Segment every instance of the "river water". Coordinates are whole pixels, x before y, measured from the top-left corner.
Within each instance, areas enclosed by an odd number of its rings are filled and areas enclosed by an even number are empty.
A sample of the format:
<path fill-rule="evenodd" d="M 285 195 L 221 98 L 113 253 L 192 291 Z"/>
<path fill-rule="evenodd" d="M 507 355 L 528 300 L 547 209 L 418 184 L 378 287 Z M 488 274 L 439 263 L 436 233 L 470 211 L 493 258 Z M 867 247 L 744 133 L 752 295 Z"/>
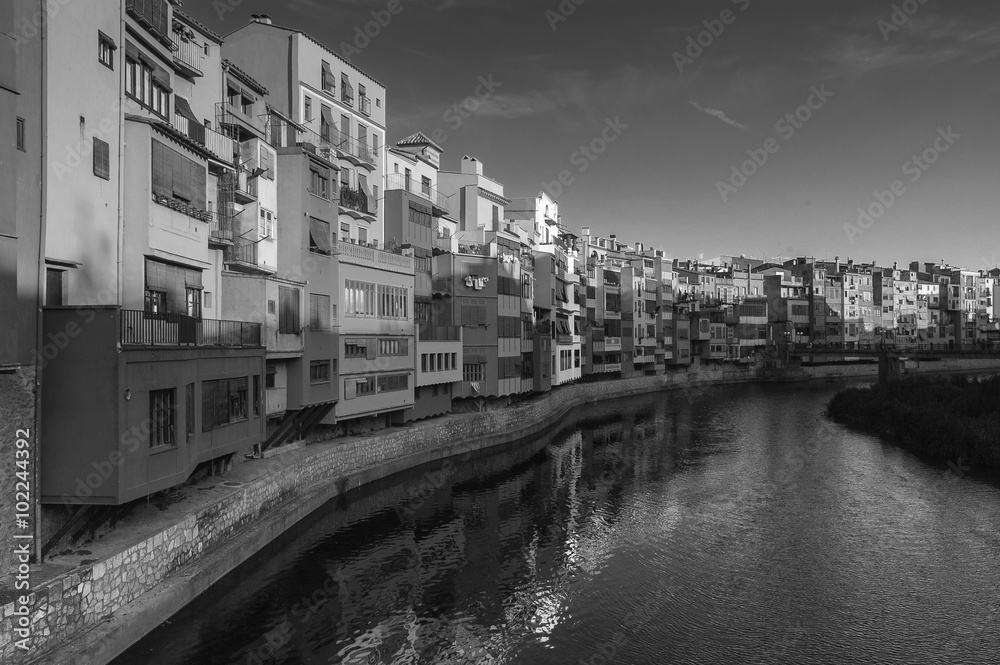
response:
<path fill-rule="evenodd" d="M 276 663 L 464 663 L 553 664 L 776 663 L 995 664 L 1000 662 L 1000 483 L 976 472 L 927 463 L 869 436 L 853 433 L 824 419 L 824 406 L 841 385 L 821 384 L 735 386 L 656 395 L 586 407 L 541 440 L 409 471 L 333 501 L 241 567 L 115 661 L 119 664 Z"/>

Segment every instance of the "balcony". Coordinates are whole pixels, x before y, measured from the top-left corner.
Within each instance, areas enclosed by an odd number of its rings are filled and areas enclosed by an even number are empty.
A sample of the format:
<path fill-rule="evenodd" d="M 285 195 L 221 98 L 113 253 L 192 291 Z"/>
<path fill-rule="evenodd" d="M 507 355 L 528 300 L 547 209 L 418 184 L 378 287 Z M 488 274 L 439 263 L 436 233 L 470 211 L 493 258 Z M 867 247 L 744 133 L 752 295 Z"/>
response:
<path fill-rule="evenodd" d="M 408 274 L 414 274 L 414 259 L 410 256 L 379 250 L 374 248 L 341 241 L 336 241 L 333 253 L 338 256 L 340 262 Z"/>
<path fill-rule="evenodd" d="M 121 310 L 119 342 L 124 346 L 182 346 L 244 348 L 255 348 L 262 347 L 261 324 L 235 321 L 200 319 L 181 314 L 153 313 L 137 310 L 126 310 Z"/>
<path fill-rule="evenodd" d="M 340 188 L 339 205 L 343 208 L 361 213 L 366 215 L 373 214 L 369 209 L 369 199 L 366 193 L 359 189 L 354 189 L 344 186 Z"/>
<path fill-rule="evenodd" d="M 264 273 L 274 273 L 273 269 L 259 263 L 258 258 L 258 247 L 257 243 L 237 236 L 234 240 L 234 244 L 226 249 L 225 261 L 228 268 L 237 271 L 257 274 Z"/>
<path fill-rule="evenodd" d="M 607 336 L 605 339 L 605 351 L 616 351 L 621 350 L 621 337 L 615 337 Z"/>
<path fill-rule="evenodd" d="M 605 319 L 618 320 L 622 319 L 622 313 L 618 310 L 607 309 L 604 314 L 605 314 Z"/>
<path fill-rule="evenodd" d="M 228 246 L 233 244 L 234 240 L 233 222 L 234 218 L 233 214 L 221 208 L 213 214 L 209 220 L 209 244 Z"/>
<path fill-rule="evenodd" d="M 572 335 L 559 334 L 561 335 L 557 335 L 556 340 L 558 345 L 571 345 L 575 342 Z"/>
<path fill-rule="evenodd" d="M 610 373 L 621 372 L 622 367 L 620 363 L 606 363 L 602 366 L 604 367 L 604 372 Z"/>
<path fill-rule="evenodd" d="M 257 199 L 257 178 L 251 178 L 249 172 L 242 171 L 237 174 L 234 191 L 234 197 L 236 202 L 244 205 L 254 203 Z"/>
<path fill-rule="evenodd" d="M 175 113 L 170 124 L 177 130 L 192 140 L 202 145 L 208 150 L 220 161 L 226 164 L 233 164 L 235 155 L 238 151 L 236 141 L 214 130 Z"/>
<path fill-rule="evenodd" d="M 169 208 L 175 211 L 205 222 L 209 222 L 212 218 L 212 212 L 201 209 L 186 203 L 180 200 L 160 194 L 152 193 L 152 200 L 159 205 Z"/>
<path fill-rule="evenodd" d="M 393 190 L 402 190 L 421 197 L 425 199 L 438 209 L 438 213 L 450 214 L 450 205 L 448 199 L 434 188 L 429 186 L 425 186 L 421 183 L 417 183 L 414 178 L 407 178 L 405 174 L 400 174 L 394 173 L 386 175 L 385 184 L 386 191 Z"/>
<path fill-rule="evenodd" d="M 173 59 L 175 64 L 179 66 L 189 77 L 203 77 L 202 61 L 205 55 L 204 48 L 192 41 L 186 39 L 180 36 L 175 33 L 173 43 L 177 50 L 173 52 Z"/>
<path fill-rule="evenodd" d="M 229 101 L 216 103 L 216 123 L 226 135 L 241 141 L 249 140 L 253 138 L 262 138 L 265 134 L 265 124 L 263 119 L 251 113 L 247 113 L 238 105 Z"/>

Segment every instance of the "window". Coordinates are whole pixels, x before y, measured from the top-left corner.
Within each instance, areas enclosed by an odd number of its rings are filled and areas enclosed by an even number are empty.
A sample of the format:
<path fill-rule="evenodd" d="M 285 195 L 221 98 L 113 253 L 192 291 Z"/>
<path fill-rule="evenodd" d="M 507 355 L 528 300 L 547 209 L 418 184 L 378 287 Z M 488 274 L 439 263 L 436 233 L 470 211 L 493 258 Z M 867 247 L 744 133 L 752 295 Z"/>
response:
<path fill-rule="evenodd" d="M 313 119 L 312 110 L 312 100 L 307 94 L 304 98 L 304 122 L 308 123 Z"/>
<path fill-rule="evenodd" d="M 166 292 L 147 288 L 145 292 L 145 304 L 144 306 L 145 312 L 157 314 L 166 313 Z"/>
<path fill-rule="evenodd" d="M 284 334 L 300 334 L 299 298 L 298 291 L 290 287 L 279 286 L 278 332 Z"/>
<path fill-rule="evenodd" d="M 195 383 L 188 383 L 185 388 L 185 409 L 186 436 L 189 440 L 194 433 L 195 421 Z"/>
<path fill-rule="evenodd" d="M 336 93 L 336 79 L 331 70 L 329 62 L 325 61 L 321 61 L 321 86 L 324 92 Z"/>
<path fill-rule="evenodd" d="M 276 367 L 272 366 L 268 366 L 265 379 L 265 389 L 272 389 L 276 387 L 276 375 L 277 371 Z"/>
<path fill-rule="evenodd" d="M 401 287 L 397 287 L 382 285 L 378 285 L 378 291 L 379 305 L 378 314 L 379 318 L 404 319 L 408 318 L 408 289 Z"/>
<path fill-rule="evenodd" d="M 423 227 L 432 228 L 432 217 L 430 208 L 414 202 L 409 202 L 409 222 Z"/>
<path fill-rule="evenodd" d="M 206 207 L 207 171 L 206 167 L 188 158 L 157 140 L 152 140 L 152 185 L 154 200 L 162 199 L 182 201 L 194 209 L 205 211 Z"/>
<path fill-rule="evenodd" d="M 351 238 L 350 235 L 351 228 L 349 223 L 345 222 L 341 222 L 340 226 L 340 230 L 341 234 L 340 237 L 341 241 L 345 242 L 349 242 Z"/>
<path fill-rule="evenodd" d="M 341 101 L 350 106 L 353 106 L 354 98 L 354 93 L 353 86 L 350 85 L 349 80 L 346 74 L 342 74 L 341 79 Z"/>
<path fill-rule="evenodd" d="M 346 316 L 372 318 L 376 317 L 376 284 L 351 280 L 345 280 L 345 296 Z"/>
<path fill-rule="evenodd" d="M 401 356 L 408 356 L 408 340 L 404 338 L 402 339 L 378 339 L 378 357 Z"/>
<path fill-rule="evenodd" d="M 463 298 L 461 301 L 461 307 L 460 312 L 462 325 L 468 324 L 473 325 L 483 325 L 487 323 L 486 318 L 486 303 L 485 299 L 475 298 Z"/>
<path fill-rule="evenodd" d="M 95 176 L 106 180 L 110 180 L 109 143 L 94 137 L 93 140 L 93 171 Z"/>
<path fill-rule="evenodd" d="M 367 229 L 358 227 L 358 244 L 363 245 L 367 243 Z"/>
<path fill-rule="evenodd" d="M 365 396 L 375 394 L 376 386 L 375 377 L 368 377 L 364 379 L 356 379 L 355 381 L 356 388 L 355 388 L 357 396 Z"/>
<path fill-rule="evenodd" d="M 326 330 L 330 329 L 331 323 L 330 295 L 310 294 L 310 329 L 317 330 Z"/>
<path fill-rule="evenodd" d="M 46 268 L 46 281 L 45 306 L 50 307 L 58 307 L 64 305 L 65 271 L 50 268 Z"/>
<path fill-rule="evenodd" d="M 421 176 L 421 191 L 424 196 L 430 197 L 431 193 L 431 179 L 425 176 Z"/>
<path fill-rule="evenodd" d="M 331 237 L 329 223 L 315 218 L 310 218 L 310 243 L 309 247 L 310 251 L 326 255 L 331 255 L 333 251 L 333 247 Z"/>
<path fill-rule="evenodd" d="M 175 389 L 149 391 L 150 432 L 149 437 L 150 448 L 176 445 L 174 433 L 175 407 Z"/>
<path fill-rule="evenodd" d="M 368 340 L 347 340 L 345 343 L 345 349 L 344 358 L 368 358 Z"/>
<path fill-rule="evenodd" d="M 470 382 L 479 382 L 484 381 L 485 373 L 485 364 L 463 364 L 463 381 Z"/>
<path fill-rule="evenodd" d="M 260 375 L 253 375 L 253 408 L 254 416 L 260 416 L 261 414 L 262 399 L 260 379 Z"/>
<path fill-rule="evenodd" d="M 326 199 L 330 199 L 329 182 L 329 174 L 327 170 L 311 164 L 310 169 L 310 186 L 308 191 L 312 194 Z"/>
<path fill-rule="evenodd" d="M 260 176 L 269 180 L 274 180 L 274 160 L 273 155 L 269 149 L 262 145 L 261 144 L 259 151 L 259 161 L 260 167 L 265 170 Z"/>
<path fill-rule="evenodd" d="M 126 75 L 125 80 L 126 95 L 164 119 L 169 119 L 170 113 L 169 97 L 170 93 L 170 76 L 166 69 L 150 62 L 133 47 L 128 46 L 130 53 L 126 60 Z"/>
<path fill-rule="evenodd" d="M 274 233 L 273 214 L 272 212 L 261 207 L 259 210 L 259 226 L 258 233 L 259 239 L 274 238 Z"/>
<path fill-rule="evenodd" d="M 98 52 L 99 62 L 104 65 L 113 70 L 114 68 L 113 57 L 113 53 L 117 48 L 116 43 L 109 37 L 99 30 L 99 43 Z"/>
<path fill-rule="evenodd" d="M 408 382 L 409 376 L 406 374 L 398 375 L 385 375 L 377 377 L 377 393 L 404 391 L 408 389 Z"/>
<path fill-rule="evenodd" d="M 330 381 L 330 361 L 326 360 L 320 361 L 310 361 L 310 384 L 327 383 Z"/>
<path fill-rule="evenodd" d="M 195 288 L 186 288 L 186 312 L 188 316 L 195 318 L 201 318 L 202 314 L 202 293 L 201 289 Z"/>
<path fill-rule="evenodd" d="M 25 122 L 24 118 L 17 117 L 16 120 L 16 143 L 17 149 L 23 152 L 26 152 L 25 141 Z"/>
<path fill-rule="evenodd" d="M 498 206 L 494 205 L 493 207 L 492 205 L 493 214 L 492 221 L 495 223 L 499 222 L 500 214 L 500 210 Z"/>
<path fill-rule="evenodd" d="M 248 377 L 236 377 L 202 382 L 202 431 L 210 431 L 234 423 L 248 420 Z"/>

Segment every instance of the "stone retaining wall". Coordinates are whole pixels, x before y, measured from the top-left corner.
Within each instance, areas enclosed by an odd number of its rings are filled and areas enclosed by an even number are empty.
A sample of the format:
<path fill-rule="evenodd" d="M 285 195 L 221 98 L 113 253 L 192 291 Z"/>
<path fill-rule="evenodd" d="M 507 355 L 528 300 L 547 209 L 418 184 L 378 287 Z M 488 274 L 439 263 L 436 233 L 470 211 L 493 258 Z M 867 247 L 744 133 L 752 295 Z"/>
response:
<path fill-rule="evenodd" d="M 15 603 L 4 605 L 0 611 L 0 663 L 50 662 L 46 653 L 66 645 L 133 600 L 154 589 L 183 566 L 207 554 L 265 518 L 271 512 L 295 503 L 321 486 L 344 489 L 458 453 L 521 440 L 551 427 L 571 409 L 588 403 L 669 389 L 758 381 L 808 380 L 810 373 L 803 370 L 777 371 L 716 368 L 654 376 L 564 386 L 526 403 L 504 410 L 448 416 L 381 434 L 318 445 L 315 453 L 288 465 L 280 456 L 250 463 L 262 465 L 258 477 L 212 505 L 157 534 L 99 562 L 64 573 L 35 587 L 30 616 L 32 648 L 28 654 L 14 647 Z M 871 367 L 858 366 L 860 371 L 871 373 Z"/>

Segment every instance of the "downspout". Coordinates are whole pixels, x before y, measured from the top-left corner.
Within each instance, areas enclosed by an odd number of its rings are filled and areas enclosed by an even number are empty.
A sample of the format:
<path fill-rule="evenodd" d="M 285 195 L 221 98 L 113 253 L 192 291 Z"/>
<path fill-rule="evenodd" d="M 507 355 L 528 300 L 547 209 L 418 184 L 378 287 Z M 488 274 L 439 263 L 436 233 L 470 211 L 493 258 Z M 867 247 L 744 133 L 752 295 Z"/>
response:
<path fill-rule="evenodd" d="M 36 495 L 34 503 L 34 559 L 37 565 L 42 563 L 42 519 L 40 495 L 41 481 L 40 456 L 43 361 L 40 353 L 44 343 L 42 296 L 45 280 L 45 265 L 46 211 L 48 172 L 46 167 L 48 138 L 47 133 L 47 38 L 48 22 L 47 5 L 44 0 L 40 0 L 40 90 L 40 207 L 36 306 L 35 385 L 34 444 L 33 448 L 34 470 L 34 484 Z"/>

